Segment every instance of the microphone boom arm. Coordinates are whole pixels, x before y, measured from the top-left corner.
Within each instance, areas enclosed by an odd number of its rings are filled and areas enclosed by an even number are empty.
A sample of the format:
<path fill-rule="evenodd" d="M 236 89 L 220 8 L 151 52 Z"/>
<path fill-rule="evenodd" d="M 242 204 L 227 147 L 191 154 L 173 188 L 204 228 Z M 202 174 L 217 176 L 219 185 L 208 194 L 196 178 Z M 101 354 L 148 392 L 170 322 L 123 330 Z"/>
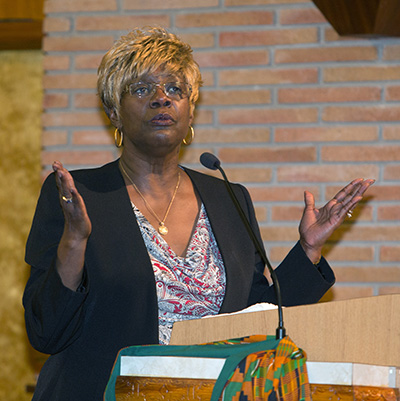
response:
<path fill-rule="evenodd" d="M 223 169 L 218 165 L 214 165 L 221 173 L 224 179 L 225 184 L 227 189 L 238 212 L 254 244 L 264 263 L 267 267 L 271 276 L 273 282 L 278 305 L 279 324 L 276 330 L 276 339 L 281 339 L 285 337 L 286 331 L 284 327 L 281 295 L 279 281 L 277 278 L 275 270 L 272 267 L 267 257 L 263 248 L 259 242 L 258 238 L 255 235 L 246 216 L 245 215 L 241 206 Z"/>

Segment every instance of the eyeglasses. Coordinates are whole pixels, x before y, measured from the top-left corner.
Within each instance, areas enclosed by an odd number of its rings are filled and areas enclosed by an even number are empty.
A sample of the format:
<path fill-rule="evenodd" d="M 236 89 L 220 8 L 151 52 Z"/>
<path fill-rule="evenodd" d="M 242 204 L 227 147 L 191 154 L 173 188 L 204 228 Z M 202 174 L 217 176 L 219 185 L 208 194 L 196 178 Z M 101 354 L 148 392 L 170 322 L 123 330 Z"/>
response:
<path fill-rule="evenodd" d="M 126 90 L 130 95 L 139 99 L 145 99 L 153 96 L 159 86 L 163 90 L 164 94 L 171 99 L 176 100 L 180 100 L 186 98 L 190 96 L 192 90 L 191 86 L 187 83 L 183 82 L 169 82 L 160 84 L 156 83 L 139 82 L 127 85 Z"/>

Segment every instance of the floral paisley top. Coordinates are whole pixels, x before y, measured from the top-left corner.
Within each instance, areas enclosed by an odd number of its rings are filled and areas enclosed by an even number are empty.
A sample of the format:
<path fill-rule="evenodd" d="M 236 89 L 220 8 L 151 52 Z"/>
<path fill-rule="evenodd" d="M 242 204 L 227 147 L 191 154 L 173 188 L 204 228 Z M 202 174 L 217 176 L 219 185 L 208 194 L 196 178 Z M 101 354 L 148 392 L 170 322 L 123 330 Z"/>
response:
<path fill-rule="evenodd" d="M 132 204 L 143 238 L 151 260 L 155 277 L 159 311 L 159 344 L 169 344 L 173 323 L 177 321 L 199 318 L 208 315 L 214 315 L 219 312 L 225 294 L 226 280 L 224 264 L 209 222 L 204 205 L 202 205 L 194 233 L 187 249 L 185 257 L 181 257 L 175 254 L 166 241 L 148 221 L 136 206 Z"/>

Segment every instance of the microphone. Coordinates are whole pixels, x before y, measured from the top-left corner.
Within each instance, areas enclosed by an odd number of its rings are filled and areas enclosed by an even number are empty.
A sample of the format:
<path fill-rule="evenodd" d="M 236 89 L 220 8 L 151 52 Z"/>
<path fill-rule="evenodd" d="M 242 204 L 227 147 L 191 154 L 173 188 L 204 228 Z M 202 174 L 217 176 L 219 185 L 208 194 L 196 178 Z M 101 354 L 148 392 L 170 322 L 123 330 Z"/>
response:
<path fill-rule="evenodd" d="M 205 167 L 212 170 L 219 170 L 224 180 L 226 187 L 233 202 L 249 235 L 264 263 L 267 267 L 271 276 L 273 282 L 278 305 L 278 314 L 279 322 L 278 327 L 276 330 L 276 339 L 280 339 L 285 338 L 286 332 L 283 321 L 282 298 L 278 279 L 275 272 L 270 263 L 265 252 L 253 230 L 236 196 L 233 191 L 231 184 L 221 166 L 220 160 L 213 154 L 206 152 L 200 156 L 200 163 Z"/>

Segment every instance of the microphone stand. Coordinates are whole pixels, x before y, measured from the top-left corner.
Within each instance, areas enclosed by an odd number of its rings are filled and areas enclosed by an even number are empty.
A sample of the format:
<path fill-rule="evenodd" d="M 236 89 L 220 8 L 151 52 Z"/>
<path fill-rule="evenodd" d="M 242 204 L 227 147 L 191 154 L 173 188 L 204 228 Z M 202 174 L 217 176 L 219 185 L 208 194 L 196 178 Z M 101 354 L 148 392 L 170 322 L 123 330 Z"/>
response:
<path fill-rule="evenodd" d="M 272 267 L 268 259 L 264 250 L 250 225 L 250 224 L 236 196 L 233 191 L 231 184 L 220 164 L 220 163 L 217 157 L 209 153 L 204 153 L 201 155 L 208 155 L 213 158 L 214 162 L 211 166 L 202 163 L 206 167 L 214 170 L 218 169 L 223 176 L 226 187 L 235 206 L 246 228 L 248 233 L 254 244 L 264 263 L 267 267 L 271 276 L 273 282 L 278 305 L 278 310 L 279 324 L 276 330 L 276 339 L 283 339 L 286 335 L 286 331 L 283 320 L 282 300 L 279 282 L 275 271 Z"/>

